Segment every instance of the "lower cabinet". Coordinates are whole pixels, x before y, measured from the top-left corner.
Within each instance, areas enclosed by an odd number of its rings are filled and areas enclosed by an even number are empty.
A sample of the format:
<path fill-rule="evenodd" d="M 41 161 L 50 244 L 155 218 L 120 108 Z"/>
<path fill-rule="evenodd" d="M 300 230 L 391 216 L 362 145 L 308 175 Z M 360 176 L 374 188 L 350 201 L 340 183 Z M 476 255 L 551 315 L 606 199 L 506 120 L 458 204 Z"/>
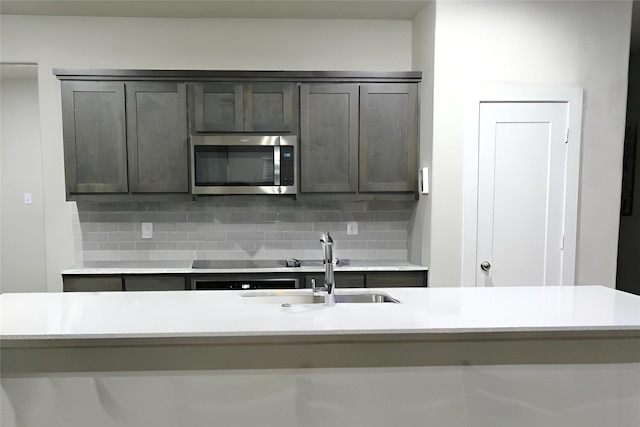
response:
<path fill-rule="evenodd" d="M 125 291 L 161 291 L 186 290 L 186 281 L 184 276 L 163 275 L 161 276 L 124 276 L 123 281 Z"/>
<path fill-rule="evenodd" d="M 366 288 L 373 288 L 404 287 L 427 287 L 427 272 L 418 271 L 412 272 L 374 272 L 366 274 Z"/>
<path fill-rule="evenodd" d="M 280 274 L 270 273 L 256 274 L 195 274 L 187 275 L 173 274 L 151 275 L 63 275 L 63 292 L 141 291 L 211 290 L 275 289 L 311 288 L 313 279 L 317 286 L 322 286 L 324 282 L 324 273 L 286 273 Z M 427 287 L 427 271 L 379 272 L 343 272 L 339 271 L 335 273 L 336 288 L 374 288 L 397 287 Z"/>
<path fill-rule="evenodd" d="M 373 288 L 396 287 L 427 287 L 427 271 L 404 271 L 402 272 L 336 272 L 335 275 L 336 288 Z M 307 288 L 312 287 L 311 280 L 315 278 L 316 286 L 322 286 L 324 282 L 324 273 L 318 273 L 306 276 L 305 284 Z"/>
<path fill-rule="evenodd" d="M 97 276 L 86 276 L 71 275 L 67 276 L 63 276 L 63 292 L 93 292 L 116 291 L 122 291 L 123 289 L 122 277 L 120 275 L 114 276 L 107 276 L 103 275 Z"/>
<path fill-rule="evenodd" d="M 355 272 L 335 272 L 334 275 L 337 288 L 363 288 L 365 285 L 365 276 L 363 273 Z M 317 274 L 307 275 L 305 279 L 305 287 L 309 288 L 313 287 L 312 280 L 315 279 L 316 286 L 323 286 L 324 282 L 324 273 L 319 273 Z"/>
<path fill-rule="evenodd" d="M 63 292 L 93 292 L 116 291 L 155 291 L 186 290 L 186 278 L 182 275 L 157 275 L 153 276 L 139 275 L 91 275 L 84 276 L 74 275 L 63 275 Z"/>

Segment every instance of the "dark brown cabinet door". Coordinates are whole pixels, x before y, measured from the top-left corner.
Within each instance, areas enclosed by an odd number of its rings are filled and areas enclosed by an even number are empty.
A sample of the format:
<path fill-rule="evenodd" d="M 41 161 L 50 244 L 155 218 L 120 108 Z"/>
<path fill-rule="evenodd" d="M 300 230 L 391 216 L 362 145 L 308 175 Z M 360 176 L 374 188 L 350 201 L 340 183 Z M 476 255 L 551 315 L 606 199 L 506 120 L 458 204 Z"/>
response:
<path fill-rule="evenodd" d="M 186 281 L 185 276 L 173 275 L 163 275 L 159 276 L 123 276 L 124 291 L 165 291 L 186 290 Z"/>
<path fill-rule="evenodd" d="M 300 88 L 300 118 L 301 192 L 357 192 L 358 182 L 358 84 L 302 84 Z"/>
<path fill-rule="evenodd" d="M 427 287 L 427 281 L 426 272 L 418 271 L 413 271 L 411 272 L 378 272 L 372 273 L 370 272 L 366 273 L 366 288 L 372 288 L 399 287 Z"/>
<path fill-rule="evenodd" d="M 418 107 L 417 97 L 418 91 L 418 84 L 392 84 L 381 83 L 377 84 L 362 84 L 360 88 L 360 142 L 359 187 L 360 192 L 415 192 L 417 169 Z"/>
<path fill-rule="evenodd" d="M 198 132 L 242 132 L 244 128 L 244 88 L 242 84 L 228 83 L 193 83 L 194 108 L 195 120 L 195 130 Z"/>
<path fill-rule="evenodd" d="M 193 124 L 196 132 L 201 133 L 251 132 L 272 133 L 276 134 L 293 132 L 294 128 L 297 124 L 294 112 L 294 102 L 293 83 L 266 82 L 244 83 L 192 83 L 193 91 L 193 112 L 195 120 Z"/>
<path fill-rule="evenodd" d="M 85 276 L 67 275 L 63 277 L 63 292 L 95 292 L 118 291 L 122 291 L 123 289 L 122 279 L 120 275 L 114 276 L 101 275 L 99 276 Z"/>
<path fill-rule="evenodd" d="M 294 122 L 293 105 L 293 83 L 247 83 L 244 87 L 245 104 L 244 113 L 244 131 L 251 132 L 287 133 L 293 131 Z"/>
<path fill-rule="evenodd" d="M 128 143 L 130 189 L 132 193 L 189 193 L 188 170 L 188 146 L 186 116 L 186 91 L 184 83 L 166 82 L 134 82 L 126 84 L 127 127 Z"/>
<path fill-rule="evenodd" d="M 61 82 L 64 141 L 66 184 L 68 194 L 97 193 L 124 193 L 128 192 L 127 173 L 127 161 L 125 115 L 125 99 L 124 84 L 120 82 L 86 82 L 65 81 Z"/>
<path fill-rule="evenodd" d="M 360 272 L 335 272 L 335 284 L 337 288 L 363 288 L 365 285 L 365 274 Z M 324 274 L 322 273 L 317 274 L 307 275 L 305 278 L 305 288 L 313 288 L 312 279 L 314 279 L 317 287 L 322 287 L 324 284 Z"/>

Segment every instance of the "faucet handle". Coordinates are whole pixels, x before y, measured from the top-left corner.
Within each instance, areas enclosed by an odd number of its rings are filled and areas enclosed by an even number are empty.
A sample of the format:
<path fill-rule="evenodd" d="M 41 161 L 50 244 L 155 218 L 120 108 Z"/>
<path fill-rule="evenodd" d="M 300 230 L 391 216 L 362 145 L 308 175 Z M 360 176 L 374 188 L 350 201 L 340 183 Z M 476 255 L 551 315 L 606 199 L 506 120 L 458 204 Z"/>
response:
<path fill-rule="evenodd" d="M 312 291 L 313 295 L 320 295 L 323 290 L 323 288 L 316 285 L 316 280 L 315 278 L 311 278 L 311 283 Z"/>

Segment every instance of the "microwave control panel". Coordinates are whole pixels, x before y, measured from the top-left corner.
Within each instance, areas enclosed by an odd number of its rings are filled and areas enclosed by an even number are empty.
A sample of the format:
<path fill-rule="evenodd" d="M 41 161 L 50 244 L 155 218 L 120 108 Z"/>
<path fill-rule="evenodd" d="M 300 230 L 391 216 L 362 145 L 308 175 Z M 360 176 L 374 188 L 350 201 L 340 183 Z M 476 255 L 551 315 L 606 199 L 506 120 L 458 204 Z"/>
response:
<path fill-rule="evenodd" d="M 290 186 L 294 185 L 294 163 L 295 159 L 293 146 L 280 146 L 280 185 L 285 186 Z"/>

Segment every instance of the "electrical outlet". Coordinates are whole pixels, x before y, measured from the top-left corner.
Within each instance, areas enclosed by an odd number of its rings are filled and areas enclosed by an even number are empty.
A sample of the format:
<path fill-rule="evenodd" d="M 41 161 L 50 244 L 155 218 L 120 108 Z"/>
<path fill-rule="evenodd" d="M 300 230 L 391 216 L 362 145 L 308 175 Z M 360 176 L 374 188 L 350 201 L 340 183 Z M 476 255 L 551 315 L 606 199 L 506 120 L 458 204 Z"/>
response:
<path fill-rule="evenodd" d="M 149 222 L 145 222 L 147 223 L 141 223 L 141 230 L 142 238 L 145 239 L 151 239 L 153 236 L 153 224 Z"/>
<path fill-rule="evenodd" d="M 347 225 L 347 234 L 350 235 L 357 235 L 358 233 L 358 223 L 356 222 L 348 222 Z"/>

